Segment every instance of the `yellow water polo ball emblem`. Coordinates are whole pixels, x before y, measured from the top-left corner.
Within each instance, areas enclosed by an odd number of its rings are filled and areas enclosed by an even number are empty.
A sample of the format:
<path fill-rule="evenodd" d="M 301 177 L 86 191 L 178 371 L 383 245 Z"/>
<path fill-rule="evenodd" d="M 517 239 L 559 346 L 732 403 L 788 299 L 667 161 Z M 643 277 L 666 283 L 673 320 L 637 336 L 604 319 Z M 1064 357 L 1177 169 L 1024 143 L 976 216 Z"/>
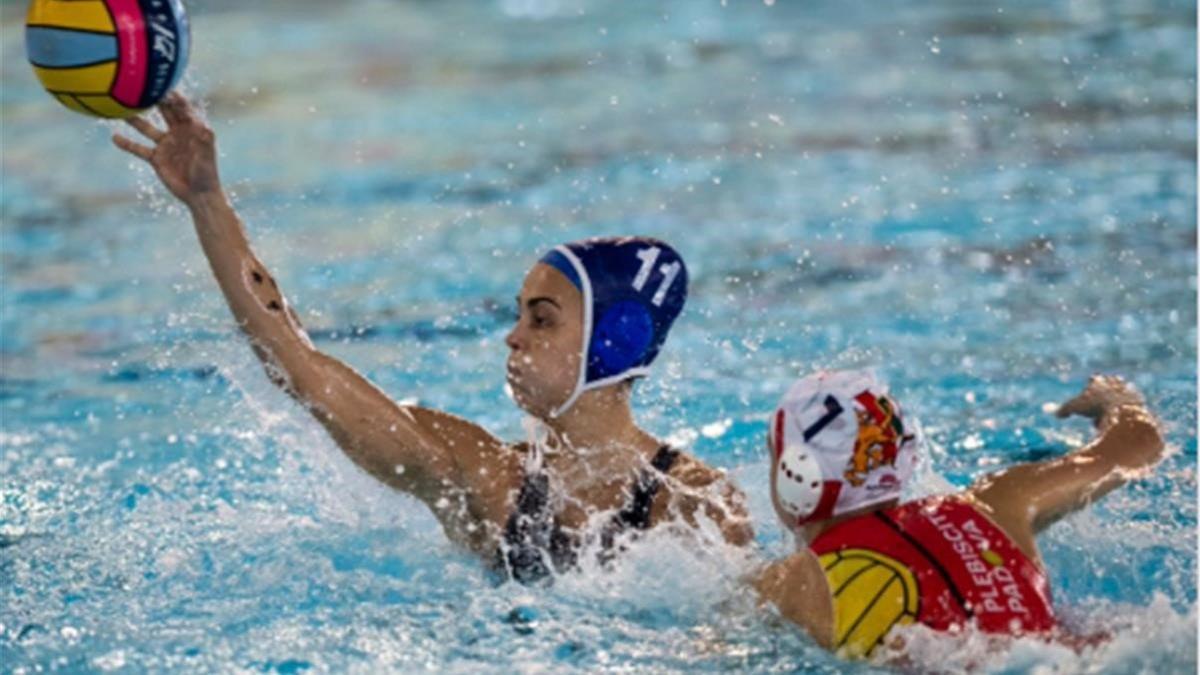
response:
<path fill-rule="evenodd" d="M 894 626 L 915 623 L 919 609 L 919 584 L 910 569 L 892 557 L 866 549 L 852 548 L 821 555 L 819 559 L 829 584 L 833 599 L 835 622 L 834 647 L 839 654 L 846 657 L 865 657 L 880 643 Z"/>

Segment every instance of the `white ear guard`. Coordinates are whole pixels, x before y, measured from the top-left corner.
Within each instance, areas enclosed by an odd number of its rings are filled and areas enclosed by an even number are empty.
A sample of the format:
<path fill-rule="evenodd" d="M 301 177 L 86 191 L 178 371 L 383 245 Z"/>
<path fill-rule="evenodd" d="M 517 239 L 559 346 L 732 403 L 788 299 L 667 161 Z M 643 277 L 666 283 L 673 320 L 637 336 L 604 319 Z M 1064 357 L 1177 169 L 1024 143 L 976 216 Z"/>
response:
<path fill-rule="evenodd" d="M 820 465 L 811 449 L 799 438 L 787 433 L 785 411 L 778 410 L 769 432 L 769 440 L 776 469 L 773 488 L 781 507 L 800 522 L 808 518 L 816 510 L 822 495 L 824 476 Z"/>
<path fill-rule="evenodd" d="M 779 460 L 775 481 L 775 489 L 782 506 L 799 520 L 805 520 L 815 512 L 822 494 L 823 477 L 820 465 L 804 445 L 786 445 Z"/>

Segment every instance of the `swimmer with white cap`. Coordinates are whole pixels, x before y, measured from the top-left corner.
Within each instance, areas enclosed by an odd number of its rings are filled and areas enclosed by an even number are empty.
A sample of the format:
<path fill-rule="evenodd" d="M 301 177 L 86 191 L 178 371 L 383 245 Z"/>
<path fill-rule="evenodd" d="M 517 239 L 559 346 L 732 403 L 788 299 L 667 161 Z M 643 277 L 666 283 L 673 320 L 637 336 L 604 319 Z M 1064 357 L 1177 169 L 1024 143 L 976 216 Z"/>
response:
<path fill-rule="evenodd" d="M 574 566 L 580 548 L 590 536 L 604 549 L 614 549 L 615 536 L 625 530 L 644 530 L 677 518 L 694 526 L 701 515 L 715 522 L 726 541 L 743 546 L 753 538 L 741 493 L 720 472 L 657 439 L 636 425 L 629 402 L 633 379 L 646 376 L 687 296 L 687 270 L 679 254 L 666 243 L 648 238 L 597 239 L 557 246 L 530 269 L 518 296 L 518 321 L 508 335 L 508 383 L 517 405 L 539 422 L 541 443 L 505 443 L 471 422 L 437 410 L 398 404 L 349 366 L 315 348 L 262 262 L 255 256 L 241 222 L 223 190 L 218 175 L 214 133 L 186 98 L 174 92 L 159 106 L 167 127 L 159 128 L 139 116 L 129 122 L 150 144 L 115 135 L 116 146 L 150 163 L 167 189 L 188 207 L 206 257 L 236 319 L 273 381 L 317 417 L 351 460 L 384 483 L 420 498 L 435 513 L 448 536 L 493 563 L 497 571 L 521 581 L 535 581 Z M 594 531 L 585 526 L 596 513 L 611 512 Z"/>
<path fill-rule="evenodd" d="M 984 633 L 1046 636 L 1075 646 L 1088 641 L 1064 633 L 1056 624 L 1045 567 L 1034 537 L 1054 522 L 1147 471 L 1162 458 L 1164 447 L 1157 423 L 1134 388 L 1117 377 L 1094 377 L 1080 394 L 1058 408 L 1058 416 L 1081 415 L 1094 421 L 1099 436 L 1089 445 L 1056 459 L 1023 464 L 982 477 L 965 491 L 901 503 L 900 496 L 920 457 L 922 441 L 916 422 L 903 412 L 884 384 L 867 370 L 819 373 L 799 380 L 785 396 L 772 419 L 768 435 L 772 502 L 778 517 L 796 536 L 800 551 L 767 567 L 754 582 L 762 600 L 808 631 L 823 646 L 847 657 L 865 657 L 883 645 L 902 655 L 903 642 L 891 629 L 915 622 L 936 630 L 955 630 L 971 624 Z"/>

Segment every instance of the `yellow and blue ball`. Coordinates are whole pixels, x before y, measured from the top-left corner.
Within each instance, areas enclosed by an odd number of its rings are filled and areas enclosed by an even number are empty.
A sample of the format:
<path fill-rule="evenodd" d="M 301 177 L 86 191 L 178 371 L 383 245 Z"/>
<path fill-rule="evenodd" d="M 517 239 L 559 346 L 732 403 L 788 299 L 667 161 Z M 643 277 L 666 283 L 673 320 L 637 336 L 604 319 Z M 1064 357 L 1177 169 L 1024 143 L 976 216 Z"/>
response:
<path fill-rule="evenodd" d="M 190 45 L 190 33 L 187 17 L 180 0 L 33 0 L 28 11 L 26 25 L 26 54 L 40 82 L 60 103 L 80 113 L 107 118 L 126 118 L 154 105 L 176 85 L 186 66 Z"/>

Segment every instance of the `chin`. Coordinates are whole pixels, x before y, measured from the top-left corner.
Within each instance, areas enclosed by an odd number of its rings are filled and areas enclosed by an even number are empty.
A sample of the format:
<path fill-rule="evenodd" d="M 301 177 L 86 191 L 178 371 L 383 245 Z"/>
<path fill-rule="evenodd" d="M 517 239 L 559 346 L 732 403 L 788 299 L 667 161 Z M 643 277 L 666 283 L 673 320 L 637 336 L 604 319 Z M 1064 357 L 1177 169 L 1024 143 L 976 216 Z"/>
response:
<path fill-rule="evenodd" d="M 544 417 L 544 413 L 538 409 L 533 405 L 519 396 L 514 396 L 513 401 L 522 412 L 537 417 Z"/>
<path fill-rule="evenodd" d="M 546 419 L 549 415 L 551 408 L 547 406 L 541 405 L 539 401 L 533 400 L 527 392 L 510 381 L 508 385 L 510 397 L 520 410 L 528 414 L 541 419 Z"/>

